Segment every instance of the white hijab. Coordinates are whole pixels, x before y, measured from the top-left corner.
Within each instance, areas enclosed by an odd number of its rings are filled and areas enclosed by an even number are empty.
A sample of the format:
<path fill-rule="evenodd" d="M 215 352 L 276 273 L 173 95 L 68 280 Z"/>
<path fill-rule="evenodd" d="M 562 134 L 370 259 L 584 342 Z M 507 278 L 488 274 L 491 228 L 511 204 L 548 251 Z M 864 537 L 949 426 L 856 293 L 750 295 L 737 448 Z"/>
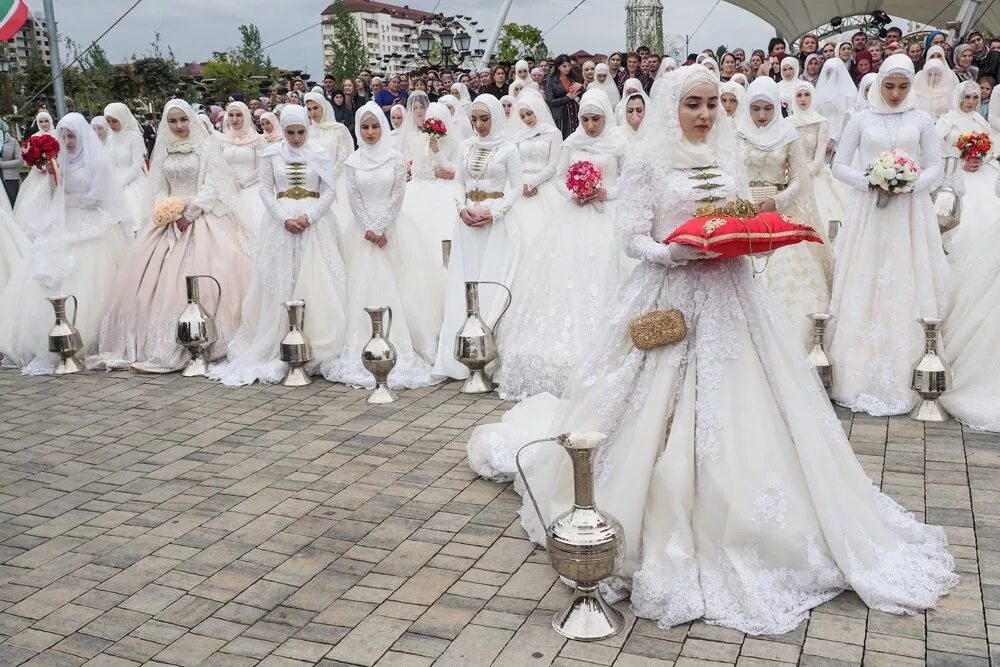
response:
<path fill-rule="evenodd" d="M 115 119 L 120 124 L 120 128 L 119 132 L 123 133 L 128 132 L 133 132 L 142 137 L 142 130 L 136 118 L 129 108 L 124 104 L 120 102 L 113 102 L 105 106 L 103 114 L 105 118 L 110 117 Z"/>
<path fill-rule="evenodd" d="M 315 128 L 326 129 L 336 126 L 337 123 L 335 113 L 331 104 L 321 93 L 309 92 L 304 97 L 302 107 L 305 108 L 306 103 L 311 101 L 320 106 L 323 111 L 323 118 L 317 123 L 313 123 L 310 119 L 310 126 Z M 282 115 L 284 114 L 285 110 L 283 110 Z"/>
<path fill-rule="evenodd" d="M 472 135 L 473 131 L 471 127 L 471 122 L 466 108 L 454 95 L 445 95 L 440 97 L 438 101 L 452 112 L 449 116 L 453 122 L 459 139 L 465 139 Z"/>
<path fill-rule="evenodd" d="M 786 56 L 780 63 L 779 69 L 781 80 L 777 83 L 780 102 L 786 106 L 790 112 L 793 103 L 794 91 L 796 83 L 799 79 L 800 71 L 800 64 L 797 58 L 790 56 Z M 794 70 L 794 74 L 790 79 L 786 79 L 784 73 L 786 66 L 791 66 Z"/>
<path fill-rule="evenodd" d="M 229 104 L 223 117 L 223 130 L 218 139 L 225 143 L 238 146 L 249 145 L 256 145 L 259 149 L 265 142 L 255 126 L 251 112 L 245 103 L 236 101 Z M 235 130 L 229 126 L 228 116 L 230 112 L 235 110 L 243 117 L 243 127 L 239 130 Z"/>
<path fill-rule="evenodd" d="M 524 86 L 528 88 L 538 89 L 539 87 L 537 83 L 532 79 L 527 61 L 522 59 L 517 61 L 514 68 L 515 74 L 515 81 L 519 80 L 523 82 Z"/>
<path fill-rule="evenodd" d="M 974 81 L 965 81 L 958 85 L 953 93 L 952 108 L 937 121 L 935 129 L 939 137 L 943 140 L 947 139 L 952 130 L 956 130 L 961 133 L 972 132 L 981 132 L 993 135 L 991 124 L 979 112 L 979 105 L 978 101 L 973 111 L 966 112 L 961 109 L 962 103 L 966 97 L 974 94 L 978 99 L 980 95 L 980 88 L 978 83 Z M 950 145 L 945 147 L 949 155 L 957 155 L 957 150 L 954 145 Z"/>
<path fill-rule="evenodd" d="M 336 188 L 335 166 L 332 157 L 328 151 L 318 144 L 309 136 L 303 145 L 297 148 L 290 145 L 286 139 L 269 145 L 262 151 L 262 158 L 270 158 L 279 154 L 286 163 L 298 162 L 306 164 L 315 171 L 322 181 L 332 188 Z M 303 106 L 295 105 L 288 105 L 283 111 L 279 120 L 283 135 L 286 128 L 293 126 L 300 126 L 309 129 L 309 119 L 307 110 Z"/>
<path fill-rule="evenodd" d="M 615 121 L 620 126 L 627 126 L 631 129 L 627 122 L 626 116 L 627 106 L 630 100 L 637 96 L 643 100 L 645 110 L 648 113 L 650 106 L 650 97 L 642 90 L 636 92 L 632 92 L 622 98 L 615 108 Z"/>
<path fill-rule="evenodd" d="M 506 118 L 503 107 L 498 99 L 490 94 L 481 94 L 471 103 L 471 110 L 485 110 L 489 113 L 491 120 L 491 127 L 489 133 L 485 136 L 481 136 L 474 130 L 473 136 L 468 140 L 475 146 L 482 149 L 494 149 L 498 148 L 507 141 L 506 132 Z"/>
<path fill-rule="evenodd" d="M 105 134 L 102 139 L 99 134 L 98 137 L 103 145 L 106 144 L 112 133 L 108 124 L 104 116 L 95 116 L 90 120 L 90 125 L 94 130 L 96 135 L 98 128 L 103 128 Z"/>
<path fill-rule="evenodd" d="M 795 86 L 793 100 L 792 113 L 789 119 L 791 123 L 794 127 L 799 128 L 824 122 L 828 122 L 826 118 L 816 110 L 816 88 L 810 83 L 801 79 Z M 797 99 L 797 94 L 803 90 L 808 91 L 811 96 L 809 105 L 804 109 L 800 108 Z"/>
<path fill-rule="evenodd" d="M 510 135 L 513 142 L 519 144 L 524 141 L 546 134 L 558 134 L 561 142 L 561 133 L 555 124 L 550 110 L 544 99 L 536 90 L 527 91 L 518 98 L 517 104 L 512 112 L 510 127 Z M 537 121 L 533 126 L 529 127 L 521 120 L 520 113 L 521 109 L 530 109 Z"/>
<path fill-rule="evenodd" d="M 359 147 L 345 160 L 345 164 L 357 170 L 368 171 L 378 169 L 391 162 L 395 164 L 401 162 L 401 155 L 392 148 L 391 129 L 385 114 L 375 102 L 369 101 L 358 110 L 355 116 L 355 135 L 358 139 Z M 369 145 L 362 138 L 361 126 L 365 118 L 373 118 L 378 121 L 381 129 L 380 137 L 375 145 Z"/>
<path fill-rule="evenodd" d="M 913 61 L 905 54 L 897 54 L 890 57 L 883 62 L 867 95 L 870 111 L 877 114 L 888 114 L 901 113 L 914 108 L 916 103 L 916 97 L 913 82 L 915 77 Z M 895 78 L 902 77 L 907 79 L 912 83 L 909 93 L 899 106 L 891 107 L 885 101 L 882 94 L 883 81 L 890 77 Z M 859 88 L 863 89 L 864 85 L 863 79 Z"/>
<path fill-rule="evenodd" d="M 854 84 L 844 62 L 835 57 L 824 62 L 816 86 L 813 107 L 829 121 L 832 128 L 842 126 L 844 117 L 855 107 L 859 90 Z"/>
<path fill-rule="evenodd" d="M 61 145 L 58 160 L 64 176 L 79 171 L 86 175 L 87 187 L 85 197 L 95 202 L 98 207 L 107 211 L 111 210 L 120 211 L 120 201 L 116 181 L 113 176 L 111 164 L 100 138 L 81 114 L 76 112 L 70 112 L 61 118 L 56 127 L 56 136 Z M 67 147 L 65 133 L 72 133 L 76 139 L 76 147 L 71 152 Z"/>
<path fill-rule="evenodd" d="M 791 143 L 798 139 L 798 134 L 794 127 L 781 113 L 781 101 L 778 84 L 768 77 L 759 77 L 748 87 L 746 103 L 741 112 L 737 113 L 736 130 L 738 135 L 760 150 L 773 151 Z M 773 116 L 765 126 L 760 127 L 755 123 L 750 110 L 753 102 L 766 102 L 772 104 L 774 108 Z"/>
<path fill-rule="evenodd" d="M 931 59 L 926 62 L 921 72 L 916 74 L 913 87 L 915 95 L 915 101 L 917 108 L 928 113 L 935 119 L 947 113 L 951 107 L 954 91 L 958 83 L 957 77 L 947 66 L 946 61 L 939 59 Z"/>
<path fill-rule="evenodd" d="M 50 131 L 44 132 L 39 129 L 33 136 L 38 136 L 44 134 L 55 136 L 55 123 L 50 113 L 44 110 L 38 112 L 35 117 L 35 123 L 37 127 L 39 119 L 44 118 L 48 119 L 50 126 Z"/>
<path fill-rule="evenodd" d="M 615 129 L 614 112 L 609 99 L 603 91 L 597 90 L 589 90 L 580 98 L 578 116 L 593 114 L 602 116 L 605 121 L 601 134 L 595 137 L 589 136 L 581 123 L 563 142 L 564 150 L 580 150 L 603 155 L 622 155 L 626 149 L 625 139 Z"/>
<path fill-rule="evenodd" d="M 871 108 L 869 100 L 869 96 L 871 89 L 876 83 L 878 79 L 878 74 L 873 72 L 864 75 L 859 83 L 855 96 L 855 111 L 863 111 Z"/>
<path fill-rule="evenodd" d="M 721 83 L 719 95 L 721 103 L 721 97 L 726 94 L 731 94 L 737 99 L 737 107 L 733 118 L 736 119 L 743 109 L 746 103 L 746 90 L 742 85 L 737 82 L 730 80 L 731 81 Z"/>
<path fill-rule="evenodd" d="M 602 63 L 595 66 L 595 80 L 588 85 L 587 90 L 601 90 L 607 95 L 612 106 L 616 106 L 622 100 L 607 63 Z M 597 77 L 601 74 L 606 76 L 605 80 L 602 84 Z"/>

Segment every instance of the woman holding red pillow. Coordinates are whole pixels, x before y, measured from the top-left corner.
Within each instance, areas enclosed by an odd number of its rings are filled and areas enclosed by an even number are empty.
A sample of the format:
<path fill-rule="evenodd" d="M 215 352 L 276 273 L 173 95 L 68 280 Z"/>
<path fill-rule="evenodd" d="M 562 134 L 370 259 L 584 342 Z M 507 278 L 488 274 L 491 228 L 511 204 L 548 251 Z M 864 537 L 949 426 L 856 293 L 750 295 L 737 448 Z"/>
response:
<path fill-rule="evenodd" d="M 958 582 L 942 528 L 925 526 L 874 487 L 856 458 L 818 378 L 793 336 L 780 307 L 744 257 L 714 261 L 702 249 L 661 241 L 707 204 L 750 194 L 729 122 L 719 122 L 719 81 L 708 69 L 697 65 L 677 69 L 659 88 L 623 174 L 617 227 L 629 255 L 641 261 L 619 290 L 591 355 L 576 366 L 561 400 L 544 393 L 521 402 L 497 424 L 476 428 L 467 444 L 470 464 L 477 473 L 496 479 L 512 479 L 515 452 L 528 442 L 567 432 L 603 434 L 596 462 L 596 504 L 622 522 L 627 550 L 621 568 L 602 586 L 612 601 L 629 596 L 636 614 L 666 627 L 701 619 L 752 634 L 783 634 L 800 626 L 812 608 L 852 587 L 871 608 L 904 614 L 932 607 Z M 544 524 L 572 505 L 573 471 L 563 449 L 549 444 L 526 449 L 521 458 L 525 478 L 540 506 L 540 521 L 529 500 L 519 515 L 531 540 L 544 542 Z M 682 313 L 688 332 L 658 347 L 638 346 L 633 326 L 647 314 L 674 310 Z"/>

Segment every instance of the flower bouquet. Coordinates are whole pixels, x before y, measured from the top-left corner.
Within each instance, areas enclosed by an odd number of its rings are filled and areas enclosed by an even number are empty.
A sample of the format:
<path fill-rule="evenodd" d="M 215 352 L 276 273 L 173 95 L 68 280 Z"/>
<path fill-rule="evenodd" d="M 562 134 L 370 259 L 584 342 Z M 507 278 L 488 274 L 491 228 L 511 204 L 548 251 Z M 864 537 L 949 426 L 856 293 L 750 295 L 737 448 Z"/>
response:
<path fill-rule="evenodd" d="M 427 120 L 419 125 L 418 127 L 421 132 L 431 135 L 436 138 L 447 136 L 447 129 L 445 124 L 442 120 L 435 118 Z"/>
<path fill-rule="evenodd" d="M 889 199 L 888 193 L 907 193 L 912 192 L 921 170 L 919 165 L 907 154 L 897 149 L 882 152 L 865 171 L 870 189 L 878 190 L 877 207 L 884 208 L 888 205 Z"/>
<path fill-rule="evenodd" d="M 181 218 L 184 212 L 185 206 L 184 202 L 177 198 L 169 197 L 156 204 L 153 217 L 154 223 L 157 228 L 164 228 L 174 223 Z"/>
<path fill-rule="evenodd" d="M 49 173 L 55 182 L 57 182 L 56 164 L 54 159 L 59 155 L 60 147 L 59 142 L 53 136 L 46 134 L 32 135 L 22 143 L 22 158 L 28 166 L 37 168 L 41 171 Z"/>
<path fill-rule="evenodd" d="M 982 132 L 965 132 L 958 139 L 955 146 L 960 153 L 963 160 L 976 159 L 983 159 L 989 154 L 992 148 L 992 141 L 988 133 Z"/>
<path fill-rule="evenodd" d="M 574 196 L 580 202 L 586 201 L 593 197 L 602 186 L 602 173 L 591 161 L 579 161 L 572 164 L 568 169 L 565 186 Z"/>

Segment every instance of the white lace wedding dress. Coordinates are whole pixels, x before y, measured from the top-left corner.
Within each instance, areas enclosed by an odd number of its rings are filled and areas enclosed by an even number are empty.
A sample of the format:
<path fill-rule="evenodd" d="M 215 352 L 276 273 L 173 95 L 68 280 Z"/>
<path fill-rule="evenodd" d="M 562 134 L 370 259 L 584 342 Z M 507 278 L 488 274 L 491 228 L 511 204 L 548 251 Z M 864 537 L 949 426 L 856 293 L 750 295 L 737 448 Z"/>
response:
<path fill-rule="evenodd" d="M 237 194 L 231 202 L 233 212 L 241 224 L 241 238 L 249 254 L 253 254 L 265 209 L 262 201 L 259 175 L 261 159 L 260 154 L 264 144 L 262 140 L 254 143 L 239 144 L 220 141 L 223 158 L 229 167 L 231 175 L 236 185 Z"/>
<path fill-rule="evenodd" d="M 122 130 L 118 132 L 112 132 L 106 145 L 108 155 L 117 181 L 122 190 L 122 197 L 129 219 L 122 222 L 123 230 L 130 241 L 139 233 L 148 229 L 152 223 L 151 187 L 145 166 L 145 145 L 140 131 Z"/>
<path fill-rule="evenodd" d="M 598 431 L 610 435 L 599 454 L 596 479 L 596 504 L 622 521 L 627 548 L 624 564 L 609 589 L 615 597 L 629 594 L 636 614 L 666 627 L 700 618 L 752 634 L 779 634 L 791 631 L 808 616 L 809 609 L 852 587 L 871 608 L 898 614 L 930 607 L 958 581 L 942 528 L 923 525 L 873 485 L 858 462 L 817 377 L 789 330 L 789 323 L 762 281 L 754 280 L 748 260 L 702 261 L 674 267 L 660 241 L 692 215 L 705 195 L 693 178 L 705 171 L 667 169 L 655 161 L 637 161 L 625 167 L 617 221 L 628 253 L 642 261 L 620 288 L 592 355 L 577 367 L 561 400 L 547 393 L 527 399 L 510 411 L 500 424 L 477 427 L 467 444 L 470 463 L 479 475 L 506 480 L 514 475 L 514 452 L 530 440 L 566 432 Z M 525 451 L 525 473 L 547 522 L 572 504 L 573 473 L 563 450 L 548 443 Z M 680 308 L 691 330 L 684 342 L 643 352 L 633 346 L 627 327 L 633 319 L 655 309 Z M 529 503 L 521 509 L 522 524 L 534 542 L 544 541 L 544 531 Z M 748 195 L 726 172 L 714 171 L 719 196 Z"/>
<path fill-rule="evenodd" d="M 948 267 L 930 193 L 941 179 L 941 142 L 935 132 L 934 123 L 926 113 L 914 110 L 897 113 L 877 113 L 867 110 L 854 114 L 843 134 L 834 167 L 834 175 L 851 187 L 853 203 L 837 242 L 837 262 L 830 307 L 833 318 L 828 328 L 828 350 L 835 369 L 832 398 L 853 410 L 879 416 L 905 414 L 915 406 L 919 397 L 910 389 L 912 368 L 924 351 L 924 336 L 917 318 L 946 316 L 948 300 Z M 914 193 L 892 197 L 886 208 L 879 208 L 862 170 L 880 154 L 895 147 L 917 160 L 922 168 Z M 850 166 L 857 153 L 860 170 Z"/>
<path fill-rule="evenodd" d="M 813 227 L 823 240 L 822 244 L 802 243 L 779 249 L 765 260 L 756 260 L 764 267 L 762 277 L 781 303 L 803 349 L 811 343 L 812 327 L 807 315 L 816 312 L 825 312 L 829 305 L 833 263 L 827 237 L 826 224 L 818 212 L 807 162 L 801 139 L 769 151 L 761 150 L 741 138 L 740 145 L 749 180 L 787 185 L 786 189 L 778 193 L 775 198 L 778 212 L 791 216 Z"/>

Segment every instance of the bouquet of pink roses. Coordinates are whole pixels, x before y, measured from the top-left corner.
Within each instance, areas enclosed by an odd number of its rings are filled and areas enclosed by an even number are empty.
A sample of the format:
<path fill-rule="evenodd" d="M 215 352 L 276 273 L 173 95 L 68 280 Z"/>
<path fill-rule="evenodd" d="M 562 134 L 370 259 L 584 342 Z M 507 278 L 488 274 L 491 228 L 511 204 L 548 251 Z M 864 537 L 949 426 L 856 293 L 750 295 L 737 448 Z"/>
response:
<path fill-rule="evenodd" d="M 591 161 L 579 161 L 574 163 L 569 167 L 566 180 L 566 188 L 580 201 L 584 201 L 593 197 L 602 186 L 602 173 Z"/>

